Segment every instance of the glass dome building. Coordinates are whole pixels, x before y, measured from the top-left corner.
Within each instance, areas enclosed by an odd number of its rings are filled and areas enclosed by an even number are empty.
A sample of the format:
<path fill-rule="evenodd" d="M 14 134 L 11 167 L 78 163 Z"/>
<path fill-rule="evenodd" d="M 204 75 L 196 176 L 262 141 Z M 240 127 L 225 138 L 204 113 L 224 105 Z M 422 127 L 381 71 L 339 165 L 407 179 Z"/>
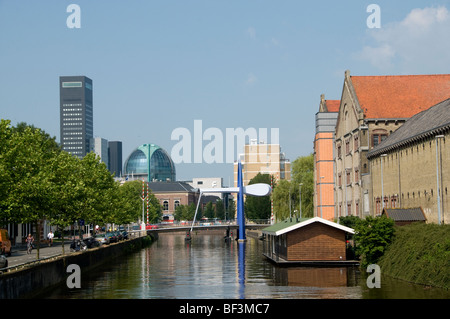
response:
<path fill-rule="evenodd" d="M 126 176 L 140 179 L 147 178 L 147 181 L 176 181 L 176 172 L 174 163 L 166 151 L 157 145 L 153 144 L 143 144 L 133 151 L 126 160 L 124 166 L 124 172 Z"/>

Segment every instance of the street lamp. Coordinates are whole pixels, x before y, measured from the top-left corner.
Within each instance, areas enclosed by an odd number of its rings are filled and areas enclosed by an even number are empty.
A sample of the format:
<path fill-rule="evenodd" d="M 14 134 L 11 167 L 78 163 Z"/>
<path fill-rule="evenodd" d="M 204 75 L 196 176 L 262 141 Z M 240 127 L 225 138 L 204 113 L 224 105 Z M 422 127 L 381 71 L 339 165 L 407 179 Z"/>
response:
<path fill-rule="evenodd" d="M 302 207 L 301 192 L 301 187 L 303 184 L 304 183 L 300 183 L 299 186 L 299 203 L 300 201 L 299 205 L 300 211 L 299 209 L 300 214 L 300 218 L 302 218 Z"/>
<path fill-rule="evenodd" d="M 439 167 L 438 148 L 438 139 L 440 138 L 444 138 L 444 135 L 437 135 L 436 137 L 435 135 L 436 147 L 436 170 L 437 190 L 437 198 L 438 218 L 438 223 L 440 226 L 441 222 L 441 216 L 440 197 L 440 191 L 439 172 Z"/>
<path fill-rule="evenodd" d="M 388 155 L 386 154 L 382 154 L 381 156 L 380 154 L 381 170 L 381 190 L 382 194 L 381 198 L 382 202 L 382 211 L 384 208 L 384 193 L 383 176 L 383 158 L 381 157 L 385 157 Z"/>

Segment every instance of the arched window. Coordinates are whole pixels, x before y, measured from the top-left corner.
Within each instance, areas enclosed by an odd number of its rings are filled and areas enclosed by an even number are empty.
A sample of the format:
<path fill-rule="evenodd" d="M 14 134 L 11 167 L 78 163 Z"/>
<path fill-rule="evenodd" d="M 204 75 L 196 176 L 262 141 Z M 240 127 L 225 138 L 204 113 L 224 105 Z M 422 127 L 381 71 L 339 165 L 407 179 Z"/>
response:
<path fill-rule="evenodd" d="M 164 211 L 168 211 L 169 209 L 169 202 L 168 200 L 164 200 L 163 203 L 163 209 Z"/>

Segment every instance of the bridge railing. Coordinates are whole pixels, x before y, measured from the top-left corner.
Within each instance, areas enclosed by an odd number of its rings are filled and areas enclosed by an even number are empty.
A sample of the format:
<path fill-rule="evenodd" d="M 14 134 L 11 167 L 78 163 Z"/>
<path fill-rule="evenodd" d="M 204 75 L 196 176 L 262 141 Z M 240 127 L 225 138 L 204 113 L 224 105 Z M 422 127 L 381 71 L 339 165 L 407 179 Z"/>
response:
<path fill-rule="evenodd" d="M 209 220 L 204 220 L 196 221 L 193 226 L 203 226 L 224 225 L 237 225 L 237 220 L 235 219 L 230 220 L 208 219 Z M 188 227 L 192 226 L 192 221 L 175 221 L 172 223 L 161 223 L 157 225 L 160 227 Z M 246 224 L 269 225 L 270 223 L 270 219 L 249 219 L 251 220 L 246 220 Z"/>

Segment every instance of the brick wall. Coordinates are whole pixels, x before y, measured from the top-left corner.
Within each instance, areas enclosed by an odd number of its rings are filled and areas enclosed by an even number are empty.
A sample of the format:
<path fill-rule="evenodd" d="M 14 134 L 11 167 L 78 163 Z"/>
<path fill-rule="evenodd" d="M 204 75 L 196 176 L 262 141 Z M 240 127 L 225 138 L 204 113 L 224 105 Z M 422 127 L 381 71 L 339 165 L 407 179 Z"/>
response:
<path fill-rule="evenodd" d="M 346 260 L 345 237 L 345 232 L 321 223 L 314 223 L 290 232 L 287 236 L 287 256 L 288 260 L 340 260 L 341 256 L 342 260 Z"/>

